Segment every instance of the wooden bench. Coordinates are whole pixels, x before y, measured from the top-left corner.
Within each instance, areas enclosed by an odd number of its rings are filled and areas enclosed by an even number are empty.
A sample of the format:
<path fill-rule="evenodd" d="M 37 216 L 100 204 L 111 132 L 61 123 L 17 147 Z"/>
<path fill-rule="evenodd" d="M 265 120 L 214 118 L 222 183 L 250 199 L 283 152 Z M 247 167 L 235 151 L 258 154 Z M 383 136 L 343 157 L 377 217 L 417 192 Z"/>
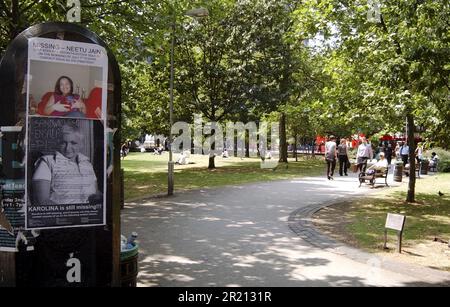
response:
<path fill-rule="evenodd" d="M 359 187 L 361 187 L 362 183 L 363 183 L 367 180 L 372 187 L 374 187 L 376 183 L 377 179 L 384 179 L 384 184 L 387 186 L 389 186 L 387 182 L 388 172 L 388 168 L 385 168 L 387 169 L 381 171 L 377 170 L 372 174 L 368 174 L 364 172 L 361 172 L 359 175 L 359 180 L 360 184 Z M 382 181 L 381 184 L 383 184 Z"/>

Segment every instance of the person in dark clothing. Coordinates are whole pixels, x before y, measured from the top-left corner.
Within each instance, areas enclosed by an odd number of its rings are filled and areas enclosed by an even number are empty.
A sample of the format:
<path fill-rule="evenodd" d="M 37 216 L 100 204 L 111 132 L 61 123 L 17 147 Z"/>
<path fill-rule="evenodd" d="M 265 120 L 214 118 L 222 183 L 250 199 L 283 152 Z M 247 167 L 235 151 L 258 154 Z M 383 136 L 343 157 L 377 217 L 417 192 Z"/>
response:
<path fill-rule="evenodd" d="M 345 176 L 348 176 L 347 170 L 348 168 L 348 160 L 349 162 L 348 153 L 348 148 L 345 139 L 341 139 L 340 145 L 338 147 L 339 170 L 340 177 L 341 175 L 342 177 L 345 173 Z"/>
<path fill-rule="evenodd" d="M 128 146 L 126 141 L 125 143 L 123 143 L 121 147 L 120 154 L 123 160 L 126 157 L 129 151 Z"/>
<path fill-rule="evenodd" d="M 386 158 L 387 162 L 388 160 L 388 165 L 392 165 L 391 164 L 393 153 L 392 145 L 390 142 L 386 148 L 385 154 Z"/>

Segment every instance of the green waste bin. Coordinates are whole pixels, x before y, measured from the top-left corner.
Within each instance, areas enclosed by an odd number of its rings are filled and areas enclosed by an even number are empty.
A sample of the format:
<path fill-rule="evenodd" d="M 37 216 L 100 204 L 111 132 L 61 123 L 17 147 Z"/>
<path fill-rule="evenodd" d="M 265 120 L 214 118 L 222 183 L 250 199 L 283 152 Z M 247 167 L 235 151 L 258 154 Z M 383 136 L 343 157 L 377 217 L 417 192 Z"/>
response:
<path fill-rule="evenodd" d="M 138 268 L 138 245 L 136 244 L 132 249 L 128 249 L 121 252 L 120 256 L 121 276 L 121 287 L 136 287 L 137 282 Z"/>

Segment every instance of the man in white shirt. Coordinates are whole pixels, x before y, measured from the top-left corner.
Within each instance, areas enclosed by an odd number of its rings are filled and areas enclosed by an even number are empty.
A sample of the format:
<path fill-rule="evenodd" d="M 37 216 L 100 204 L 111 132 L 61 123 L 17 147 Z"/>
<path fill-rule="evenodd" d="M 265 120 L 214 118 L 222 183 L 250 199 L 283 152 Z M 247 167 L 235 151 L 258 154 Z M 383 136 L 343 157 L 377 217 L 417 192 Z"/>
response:
<path fill-rule="evenodd" d="M 409 146 L 406 144 L 402 143 L 400 147 L 400 149 L 399 151 L 404 167 L 407 163 L 408 165 L 409 155 Z"/>
<path fill-rule="evenodd" d="M 47 155 L 40 158 L 36 163 L 36 168 L 32 178 L 33 202 L 37 205 L 70 204 L 85 204 L 102 197 L 98 190 L 97 179 L 92 165 L 87 157 L 80 153 L 83 141 L 83 135 L 77 126 L 67 124 L 62 127 L 62 138 L 57 151 L 52 155 Z"/>
<path fill-rule="evenodd" d="M 384 152 L 380 152 L 379 156 L 380 158 L 381 159 L 367 169 L 367 174 L 372 174 L 376 172 L 377 171 L 381 172 L 386 170 L 388 167 L 388 162 L 385 158 L 385 156 Z"/>
<path fill-rule="evenodd" d="M 366 138 L 362 138 L 362 142 L 359 146 L 357 152 L 357 162 L 358 168 L 361 172 L 365 172 L 367 167 L 367 160 L 372 159 L 373 157 L 373 151 L 371 145 L 367 143 L 367 142 Z"/>

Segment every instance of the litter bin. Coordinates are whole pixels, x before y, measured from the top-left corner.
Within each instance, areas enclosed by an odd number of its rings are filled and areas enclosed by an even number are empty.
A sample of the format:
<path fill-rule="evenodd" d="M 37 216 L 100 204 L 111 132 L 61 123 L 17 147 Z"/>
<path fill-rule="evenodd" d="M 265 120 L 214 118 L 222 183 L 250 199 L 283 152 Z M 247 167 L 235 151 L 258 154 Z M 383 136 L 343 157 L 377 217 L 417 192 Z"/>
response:
<path fill-rule="evenodd" d="M 428 173 L 429 163 L 429 161 L 425 159 L 426 160 L 421 160 L 420 163 L 421 165 L 420 170 L 420 174 L 425 175 L 429 174 Z"/>
<path fill-rule="evenodd" d="M 403 166 L 403 162 L 400 161 L 395 164 L 394 173 L 394 181 L 397 182 L 402 182 Z"/>
<path fill-rule="evenodd" d="M 138 246 L 136 243 L 133 248 L 121 251 L 120 257 L 121 275 L 121 287 L 136 287 L 137 282 L 138 268 Z"/>

